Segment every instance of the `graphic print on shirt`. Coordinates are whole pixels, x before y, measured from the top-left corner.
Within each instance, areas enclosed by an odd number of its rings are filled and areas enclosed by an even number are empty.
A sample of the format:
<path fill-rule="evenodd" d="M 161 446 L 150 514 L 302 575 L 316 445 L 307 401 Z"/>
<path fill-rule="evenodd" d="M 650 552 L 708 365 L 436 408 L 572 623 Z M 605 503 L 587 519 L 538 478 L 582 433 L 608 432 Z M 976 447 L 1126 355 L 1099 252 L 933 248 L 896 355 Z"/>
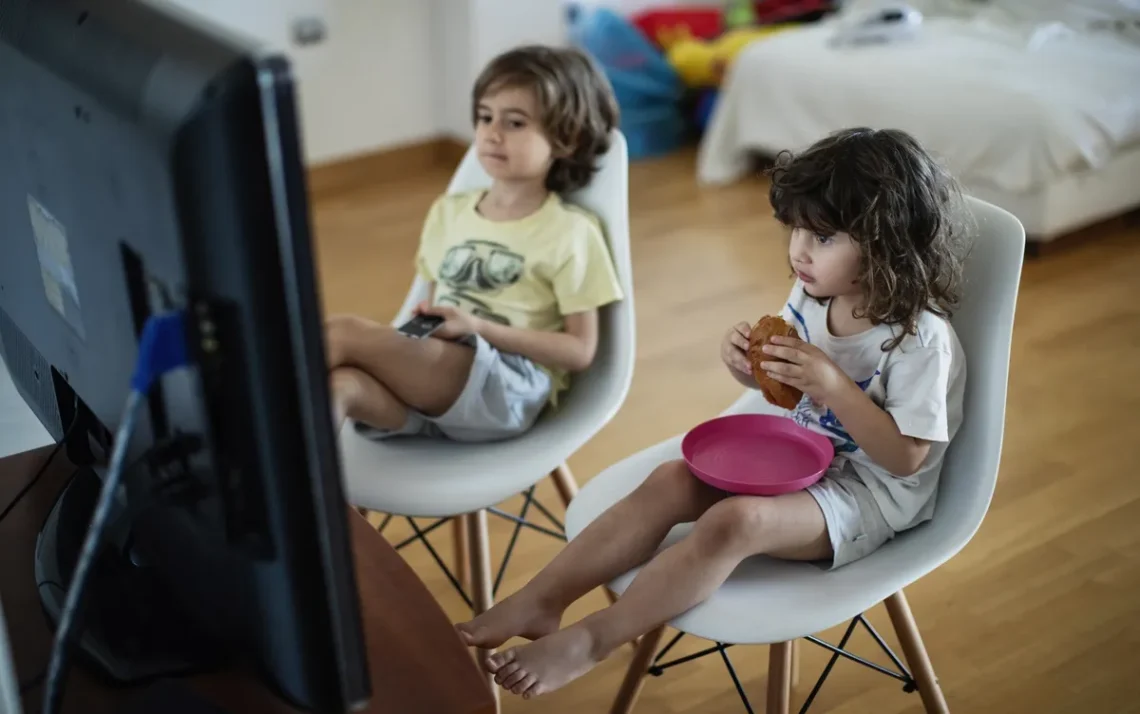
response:
<path fill-rule="evenodd" d="M 806 428 L 814 421 L 836 442 L 835 451 L 839 453 L 852 453 L 858 451 L 858 446 L 830 408 L 817 417 L 815 406 L 810 398 L 801 399 L 792 417 L 798 424 Z M 804 317 L 791 303 L 787 303 L 787 307 L 795 321 L 802 340 L 810 344 L 811 336 Z M 864 380 L 854 380 L 861 391 L 866 392 L 875 377 L 881 373 L 877 368 L 874 374 Z"/>
<path fill-rule="evenodd" d="M 787 307 L 798 324 L 798 330 L 803 341 L 810 344 L 811 342 L 810 334 L 803 315 L 792 306 L 791 303 L 787 303 Z"/>
<path fill-rule="evenodd" d="M 447 251 L 438 271 L 440 283 L 448 289 L 439 296 L 438 303 L 455 306 L 482 318 L 506 325 L 510 324 L 509 319 L 492 311 L 477 295 L 493 295 L 518 282 L 522 275 L 525 265 L 525 257 L 494 241 L 478 239 L 469 239 Z"/>
<path fill-rule="evenodd" d="M 818 417 L 818 425 L 836 442 L 835 449 L 836 453 L 852 453 L 858 451 L 859 447 L 842 425 L 832 410 L 828 408 L 824 414 Z M 811 399 L 806 398 L 801 400 L 793 416 L 794 421 L 801 426 L 808 428 L 816 416 L 815 407 Z M 873 375 L 864 380 L 854 381 L 861 391 L 866 392 L 875 377 L 881 373 L 877 368 Z"/>

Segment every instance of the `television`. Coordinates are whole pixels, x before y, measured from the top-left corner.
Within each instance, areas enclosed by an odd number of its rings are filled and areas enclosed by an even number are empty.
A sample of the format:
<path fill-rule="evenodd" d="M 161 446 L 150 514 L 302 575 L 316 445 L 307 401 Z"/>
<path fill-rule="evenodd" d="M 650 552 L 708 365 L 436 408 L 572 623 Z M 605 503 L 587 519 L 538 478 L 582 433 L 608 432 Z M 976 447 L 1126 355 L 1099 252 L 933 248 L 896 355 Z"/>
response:
<path fill-rule="evenodd" d="M 156 316 L 177 315 L 186 351 L 186 366 L 163 375 L 146 394 L 125 453 L 122 483 L 109 503 L 105 536 L 92 561 L 76 643 L 76 662 L 115 682 L 131 683 L 221 667 L 236 659 L 252 667 L 281 698 L 307 711 L 337 713 L 361 708 L 371 695 L 345 501 L 332 422 L 294 82 L 288 62 L 171 7 L 128 0 L 0 0 L 0 350 L 21 396 L 78 468 L 46 520 L 35 552 L 37 583 L 47 617 L 59 619 L 107 471 L 145 327 Z"/>

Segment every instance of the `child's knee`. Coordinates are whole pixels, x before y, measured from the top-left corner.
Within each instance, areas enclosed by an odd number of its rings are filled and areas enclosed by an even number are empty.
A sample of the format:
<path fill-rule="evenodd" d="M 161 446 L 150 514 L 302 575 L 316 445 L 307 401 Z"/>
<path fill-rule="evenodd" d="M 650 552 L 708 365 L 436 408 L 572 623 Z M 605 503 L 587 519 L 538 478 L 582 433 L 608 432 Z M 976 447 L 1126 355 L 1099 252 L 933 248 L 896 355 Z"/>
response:
<path fill-rule="evenodd" d="M 328 363 L 331 369 L 336 369 L 345 363 L 347 352 L 347 343 L 353 329 L 354 319 L 352 315 L 334 315 L 325 320 L 325 349 Z"/>
<path fill-rule="evenodd" d="M 339 411 L 341 416 L 361 420 L 380 428 L 395 428 L 402 425 L 407 416 L 407 407 L 401 402 L 385 387 L 365 372 L 353 367 L 339 367 L 330 372 L 330 384 L 334 409 Z M 388 426 L 393 423 L 397 426 Z"/>
<path fill-rule="evenodd" d="M 351 367 L 336 367 L 330 373 L 330 389 L 332 398 L 344 408 L 354 405 L 361 399 L 365 388 L 358 369 Z"/>
<path fill-rule="evenodd" d="M 704 499 L 705 492 L 712 489 L 693 476 L 684 460 L 672 460 L 659 465 L 642 484 L 639 490 L 647 497 L 658 503 L 678 503 L 687 505 Z"/>
<path fill-rule="evenodd" d="M 734 549 L 754 551 L 763 543 L 765 531 L 771 524 L 769 500 L 762 497 L 738 496 L 723 500 L 709 508 L 698 520 L 695 526 L 693 535 L 703 540 L 714 550 Z"/>
<path fill-rule="evenodd" d="M 324 323 L 325 333 L 327 338 L 341 339 L 358 329 L 362 322 L 361 318 L 357 316 L 349 314 L 338 314 L 327 317 Z"/>
<path fill-rule="evenodd" d="M 643 484 L 643 488 L 673 492 L 681 491 L 690 486 L 690 482 L 694 479 L 685 462 L 679 459 L 664 462 L 653 470 Z"/>
<path fill-rule="evenodd" d="M 673 460 L 663 463 L 655 468 L 635 492 L 634 497 L 647 504 L 657 511 L 670 513 L 677 522 L 686 522 L 694 520 L 710 506 L 722 497 L 719 492 L 693 476 L 684 460 Z"/>
<path fill-rule="evenodd" d="M 388 326 L 379 324 L 358 316 L 349 314 L 331 315 L 325 322 L 325 346 L 327 361 L 330 369 L 335 369 L 350 363 L 354 345 L 359 341 L 362 335 L 373 333 L 378 336 L 390 331 L 394 334 L 396 332 Z"/>

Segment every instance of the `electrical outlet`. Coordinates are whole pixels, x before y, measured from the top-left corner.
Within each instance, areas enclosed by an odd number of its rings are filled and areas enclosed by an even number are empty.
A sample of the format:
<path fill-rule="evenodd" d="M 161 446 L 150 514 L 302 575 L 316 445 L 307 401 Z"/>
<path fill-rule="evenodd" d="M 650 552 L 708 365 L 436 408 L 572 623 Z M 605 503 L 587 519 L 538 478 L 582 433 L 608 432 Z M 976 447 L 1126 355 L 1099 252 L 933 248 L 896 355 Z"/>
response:
<path fill-rule="evenodd" d="M 327 26 L 324 20 L 319 17 L 311 16 L 297 19 L 292 23 L 292 39 L 295 44 L 301 46 L 309 46 L 323 42 L 327 34 Z"/>

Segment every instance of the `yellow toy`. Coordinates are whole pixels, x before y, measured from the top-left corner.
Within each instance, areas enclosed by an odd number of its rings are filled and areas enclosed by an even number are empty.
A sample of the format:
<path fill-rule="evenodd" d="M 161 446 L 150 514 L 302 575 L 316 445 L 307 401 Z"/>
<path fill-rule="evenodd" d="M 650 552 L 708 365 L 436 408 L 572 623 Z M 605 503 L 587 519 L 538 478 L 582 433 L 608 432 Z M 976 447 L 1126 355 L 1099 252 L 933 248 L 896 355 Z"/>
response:
<path fill-rule="evenodd" d="M 709 41 L 694 39 L 687 29 L 682 27 L 672 31 L 661 30 L 658 39 L 665 52 L 666 59 L 677 72 L 685 84 L 691 88 L 719 87 L 726 71 L 742 49 L 750 43 L 792 28 L 792 24 L 786 24 L 731 30 L 714 40 Z"/>

